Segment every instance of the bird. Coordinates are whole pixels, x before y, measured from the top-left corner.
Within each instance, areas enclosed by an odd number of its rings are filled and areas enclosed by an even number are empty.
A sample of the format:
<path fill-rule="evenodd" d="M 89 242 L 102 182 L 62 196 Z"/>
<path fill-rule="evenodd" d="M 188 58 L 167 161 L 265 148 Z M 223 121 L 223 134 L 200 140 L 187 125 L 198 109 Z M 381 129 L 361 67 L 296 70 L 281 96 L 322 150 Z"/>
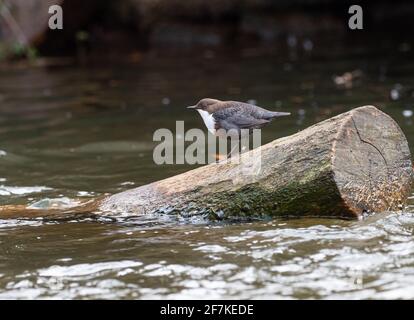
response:
<path fill-rule="evenodd" d="M 249 130 L 249 134 L 253 133 L 253 129 L 260 129 L 271 122 L 274 118 L 291 115 L 289 112 L 280 112 L 270 111 L 252 104 L 235 101 L 224 101 L 208 98 L 203 98 L 196 105 L 188 106 L 187 109 L 194 109 L 198 111 L 202 118 L 206 127 L 213 135 L 221 137 L 223 136 L 240 138 L 241 130 L 245 129 Z"/>

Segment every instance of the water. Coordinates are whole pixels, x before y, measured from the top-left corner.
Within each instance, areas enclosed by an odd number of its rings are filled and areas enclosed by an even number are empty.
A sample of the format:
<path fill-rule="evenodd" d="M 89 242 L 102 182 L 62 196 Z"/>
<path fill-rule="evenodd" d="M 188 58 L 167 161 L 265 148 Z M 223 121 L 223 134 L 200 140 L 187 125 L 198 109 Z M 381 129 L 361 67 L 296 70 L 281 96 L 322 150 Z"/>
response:
<path fill-rule="evenodd" d="M 279 119 L 263 130 L 263 142 L 296 132 L 318 121 L 360 105 L 373 104 L 393 116 L 403 129 L 413 150 L 414 62 L 411 50 L 399 50 L 400 44 L 378 43 L 374 50 L 338 45 L 328 50 L 319 50 L 317 41 L 312 52 L 281 52 L 273 48 L 253 49 L 191 51 L 163 54 L 155 52 L 144 55 L 141 62 L 127 62 L 127 57 L 115 62 L 78 67 L 12 67 L 0 69 L 0 206 L 17 205 L 35 208 L 67 208 L 84 201 L 125 190 L 188 170 L 187 165 L 157 166 L 152 162 L 152 133 L 160 127 L 175 129 L 175 120 L 185 120 L 186 128 L 203 126 L 200 116 L 183 108 L 205 97 L 246 101 L 255 100 L 257 104 L 275 110 L 292 112 L 292 116 Z M 0 219 L 0 298 L 116 298 L 198 298 L 203 299 L 314 298 L 403 298 L 414 298 L 414 206 L 412 202 L 404 211 L 378 214 L 363 221 L 347 221 L 328 219 L 271 220 L 236 223 L 153 216 L 127 218 L 114 216 L 14 217 Z M 344 84 L 335 80 L 335 75 L 359 69 L 363 76 Z"/>

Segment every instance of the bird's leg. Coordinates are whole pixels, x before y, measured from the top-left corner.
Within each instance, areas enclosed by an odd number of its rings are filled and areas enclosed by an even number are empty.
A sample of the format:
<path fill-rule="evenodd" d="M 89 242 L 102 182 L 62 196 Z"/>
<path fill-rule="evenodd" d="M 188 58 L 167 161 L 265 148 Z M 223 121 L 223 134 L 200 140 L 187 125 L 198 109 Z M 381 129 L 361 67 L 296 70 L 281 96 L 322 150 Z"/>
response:
<path fill-rule="evenodd" d="M 220 153 L 216 154 L 216 163 L 222 163 L 226 161 L 231 158 L 232 154 L 234 151 L 238 146 L 237 143 L 226 156 L 224 159 L 220 159 Z"/>
<path fill-rule="evenodd" d="M 220 161 L 220 155 L 221 154 L 217 153 L 215 155 L 215 163 L 219 163 Z"/>
<path fill-rule="evenodd" d="M 239 145 L 238 142 L 231 150 L 227 155 L 227 158 L 231 158 L 232 156 L 233 151 L 240 146 Z"/>

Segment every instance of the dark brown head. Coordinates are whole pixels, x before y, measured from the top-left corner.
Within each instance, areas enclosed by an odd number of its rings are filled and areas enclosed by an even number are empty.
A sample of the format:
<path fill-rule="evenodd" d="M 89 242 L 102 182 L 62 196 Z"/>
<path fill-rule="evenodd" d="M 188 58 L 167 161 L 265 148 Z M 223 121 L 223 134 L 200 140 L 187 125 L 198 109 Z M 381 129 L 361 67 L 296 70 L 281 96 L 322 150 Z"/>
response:
<path fill-rule="evenodd" d="M 201 100 L 196 104 L 197 105 L 186 107 L 190 109 L 195 109 L 207 111 L 209 113 L 215 112 L 214 111 L 217 103 L 221 102 L 220 100 L 208 98 L 205 98 Z"/>

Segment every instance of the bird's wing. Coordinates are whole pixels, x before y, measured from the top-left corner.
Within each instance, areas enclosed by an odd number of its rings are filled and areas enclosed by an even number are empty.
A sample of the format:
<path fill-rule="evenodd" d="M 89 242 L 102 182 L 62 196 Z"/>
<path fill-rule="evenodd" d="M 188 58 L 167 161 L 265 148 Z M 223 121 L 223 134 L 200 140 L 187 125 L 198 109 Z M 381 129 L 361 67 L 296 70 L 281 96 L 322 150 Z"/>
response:
<path fill-rule="evenodd" d="M 276 112 L 270 111 L 260 107 L 245 103 L 234 101 L 221 102 L 225 107 L 220 109 L 213 113 L 213 118 L 219 123 L 220 127 L 224 128 L 231 127 L 231 129 L 253 129 L 260 128 L 270 122 L 273 118 L 281 116 L 289 115 L 289 113 L 281 112 Z"/>
<path fill-rule="evenodd" d="M 241 113 L 245 116 L 250 116 L 256 119 L 262 119 L 269 120 L 273 118 L 278 116 L 285 115 L 285 113 L 276 112 L 270 111 L 258 106 L 253 105 L 246 103 L 235 101 L 225 101 L 220 103 L 221 109 L 216 111 L 215 113 L 218 117 L 222 116 L 226 118 L 231 116 L 235 114 Z"/>
<path fill-rule="evenodd" d="M 221 127 L 227 130 L 232 129 L 249 129 L 260 128 L 271 121 L 264 119 L 258 119 L 252 114 L 248 112 L 242 110 L 236 106 L 236 107 L 225 108 L 214 113 L 213 114 L 214 119 L 218 122 Z"/>
<path fill-rule="evenodd" d="M 251 117 L 236 115 L 230 119 L 226 120 L 238 126 L 239 128 L 244 129 L 252 129 L 264 127 L 263 126 L 271 121 L 263 119 L 258 119 Z"/>

